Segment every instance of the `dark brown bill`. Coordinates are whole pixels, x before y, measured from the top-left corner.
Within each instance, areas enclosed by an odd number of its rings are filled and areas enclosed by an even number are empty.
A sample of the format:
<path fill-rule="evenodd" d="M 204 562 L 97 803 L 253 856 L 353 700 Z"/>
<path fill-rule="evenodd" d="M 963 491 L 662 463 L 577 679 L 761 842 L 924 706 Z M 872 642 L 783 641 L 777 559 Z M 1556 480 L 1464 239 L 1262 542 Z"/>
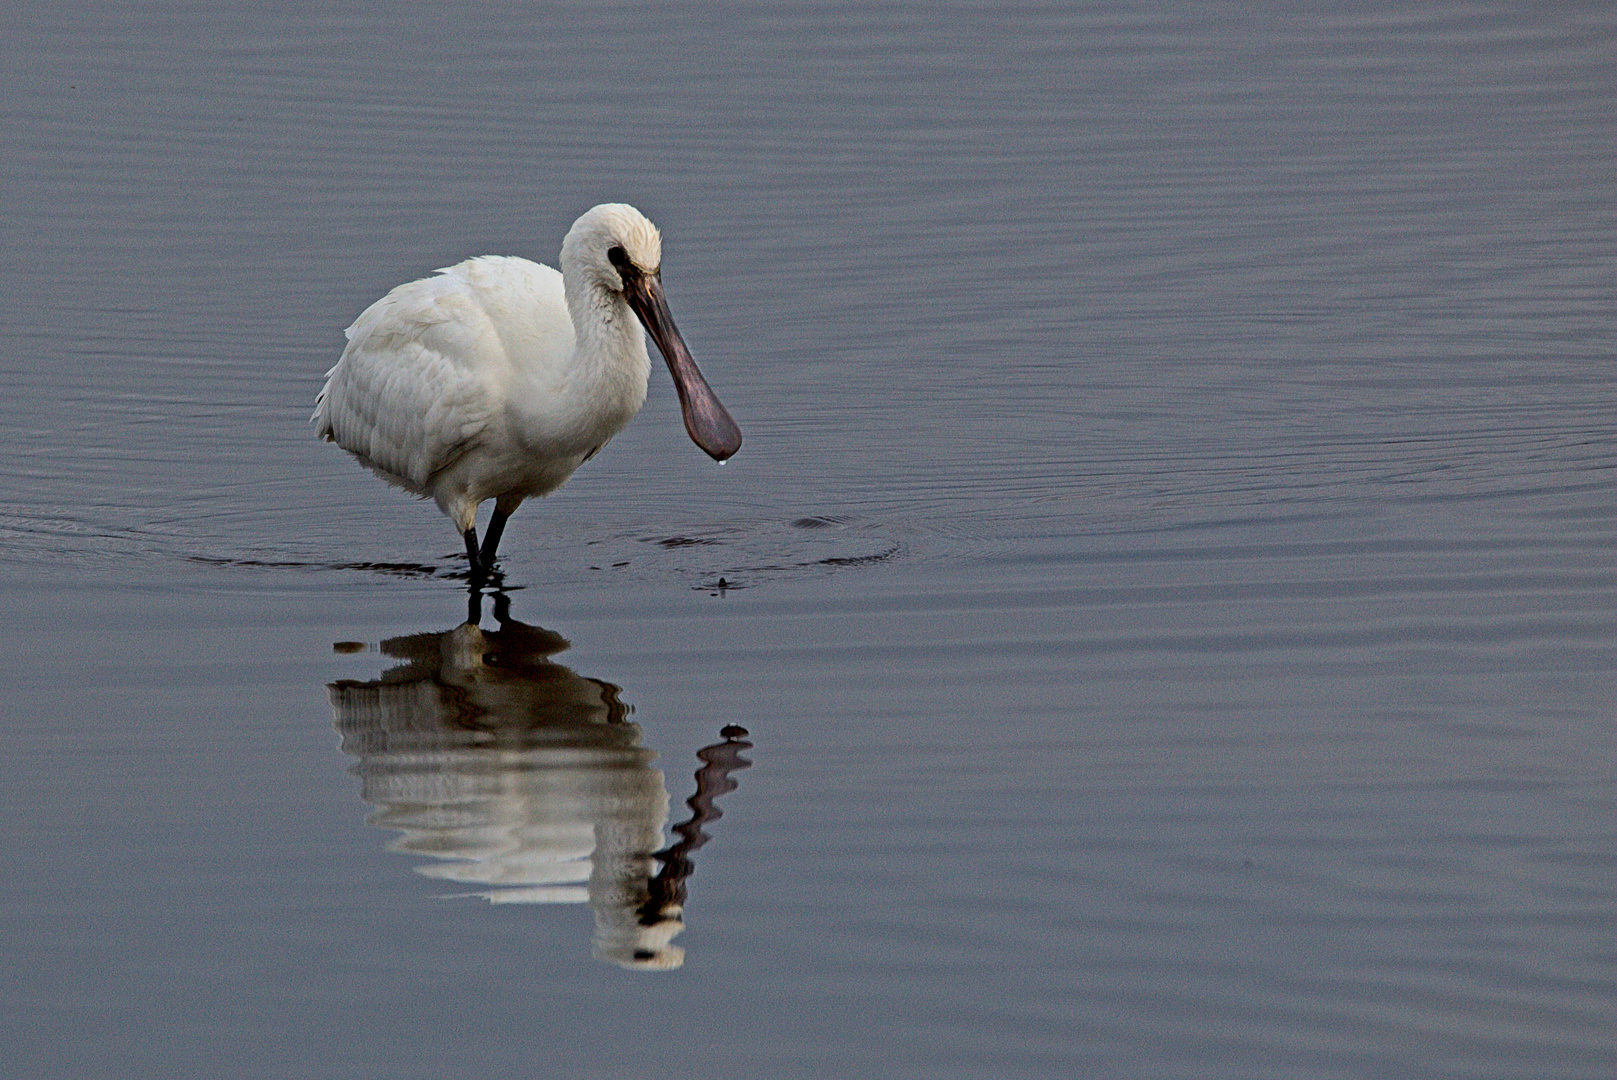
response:
<path fill-rule="evenodd" d="M 673 320 L 661 288 L 659 274 L 624 273 L 625 297 L 664 357 L 675 383 L 687 431 L 693 441 L 711 457 L 722 462 L 736 453 L 743 441 L 739 427 L 718 399 L 698 369 Z"/>

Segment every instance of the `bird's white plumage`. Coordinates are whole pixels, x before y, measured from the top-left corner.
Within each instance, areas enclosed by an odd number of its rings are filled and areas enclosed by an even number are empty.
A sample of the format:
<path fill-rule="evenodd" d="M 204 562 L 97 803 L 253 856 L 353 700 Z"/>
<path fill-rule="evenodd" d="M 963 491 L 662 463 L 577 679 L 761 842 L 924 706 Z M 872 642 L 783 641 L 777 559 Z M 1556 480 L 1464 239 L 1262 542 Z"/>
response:
<path fill-rule="evenodd" d="M 480 257 L 440 270 L 436 276 L 401 285 L 364 311 L 347 331 L 348 344 L 318 397 L 313 419 L 321 436 L 334 441 L 390 482 L 435 501 L 463 532 L 474 526 L 477 504 L 492 497 L 506 514 L 527 498 L 550 493 L 633 417 L 645 400 L 650 363 L 641 329 L 623 296 L 624 281 L 607 252 L 622 247 L 638 269 L 654 275 L 660 267 L 660 238 L 654 226 L 630 206 L 608 203 L 584 214 L 562 244 L 562 272 L 518 257 Z"/>

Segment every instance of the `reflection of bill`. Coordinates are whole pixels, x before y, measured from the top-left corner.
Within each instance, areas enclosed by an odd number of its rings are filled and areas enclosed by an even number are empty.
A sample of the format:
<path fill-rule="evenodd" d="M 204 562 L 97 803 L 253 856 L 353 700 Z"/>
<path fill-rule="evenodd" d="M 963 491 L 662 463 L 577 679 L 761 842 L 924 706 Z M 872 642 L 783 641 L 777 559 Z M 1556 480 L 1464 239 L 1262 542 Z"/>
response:
<path fill-rule="evenodd" d="M 689 855 L 707 839 L 700 826 L 720 816 L 712 799 L 736 786 L 728 773 L 747 766 L 743 728 L 726 727 L 721 742 L 702 750 L 690 821 L 675 827 L 683 839 L 660 852 L 669 801 L 663 777 L 612 684 L 580 676 L 548 658 L 569 644 L 553 633 L 502 617 L 499 630 L 485 631 L 470 622 L 450 631 L 390 639 L 381 644 L 383 654 L 405 661 L 371 682 L 341 680 L 329 688 L 343 750 L 356 756 L 364 800 L 378 808 L 369 821 L 401 832 L 390 848 L 442 861 L 417 868 L 424 875 L 482 888 L 457 895 L 481 896 L 495 903 L 589 903 L 595 915 L 594 952 L 599 958 L 637 969 L 670 969 L 683 963 L 683 950 L 670 942 L 683 928 L 684 882 L 692 870 Z"/>

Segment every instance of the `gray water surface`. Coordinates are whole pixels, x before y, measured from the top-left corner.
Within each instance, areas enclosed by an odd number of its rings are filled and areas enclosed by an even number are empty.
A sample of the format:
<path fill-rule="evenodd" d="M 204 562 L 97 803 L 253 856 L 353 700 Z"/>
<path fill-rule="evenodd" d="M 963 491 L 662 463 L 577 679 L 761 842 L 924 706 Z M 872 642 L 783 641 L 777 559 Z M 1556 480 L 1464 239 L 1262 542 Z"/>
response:
<path fill-rule="evenodd" d="M 1603 1077 L 1617 1069 L 1617 497 L 1617 166 L 1617 18 L 1606 4 L 1374 3 L 1351 4 L 405 7 L 36 4 L 4 14 L 0 599 L 5 649 L 3 1072 L 22 1077 Z M 557 494 L 521 509 L 501 545 L 507 594 L 470 604 L 453 526 L 313 438 L 307 414 L 350 320 L 391 286 L 478 253 L 553 259 L 574 216 L 599 200 L 632 201 L 664 229 L 664 282 L 682 331 L 748 440 L 722 469 L 690 446 L 660 372 L 643 415 Z"/>

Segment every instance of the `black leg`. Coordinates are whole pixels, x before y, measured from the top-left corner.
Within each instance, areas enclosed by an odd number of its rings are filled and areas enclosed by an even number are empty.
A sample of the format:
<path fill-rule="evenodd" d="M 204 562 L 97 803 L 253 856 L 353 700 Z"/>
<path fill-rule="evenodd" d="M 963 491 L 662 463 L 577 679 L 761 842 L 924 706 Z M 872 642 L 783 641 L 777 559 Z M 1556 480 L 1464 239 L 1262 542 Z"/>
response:
<path fill-rule="evenodd" d="M 493 570 L 497 549 L 508 517 L 496 504 L 485 532 L 480 554 L 481 566 L 486 570 Z M 475 543 L 475 536 L 468 542 Z"/>
<path fill-rule="evenodd" d="M 479 550 L 475 527 L 466 529 L 464 536 L 469 561 L 471 578 L 474 582 L 481 579 L 483 568 L 479 556 Z"/>

